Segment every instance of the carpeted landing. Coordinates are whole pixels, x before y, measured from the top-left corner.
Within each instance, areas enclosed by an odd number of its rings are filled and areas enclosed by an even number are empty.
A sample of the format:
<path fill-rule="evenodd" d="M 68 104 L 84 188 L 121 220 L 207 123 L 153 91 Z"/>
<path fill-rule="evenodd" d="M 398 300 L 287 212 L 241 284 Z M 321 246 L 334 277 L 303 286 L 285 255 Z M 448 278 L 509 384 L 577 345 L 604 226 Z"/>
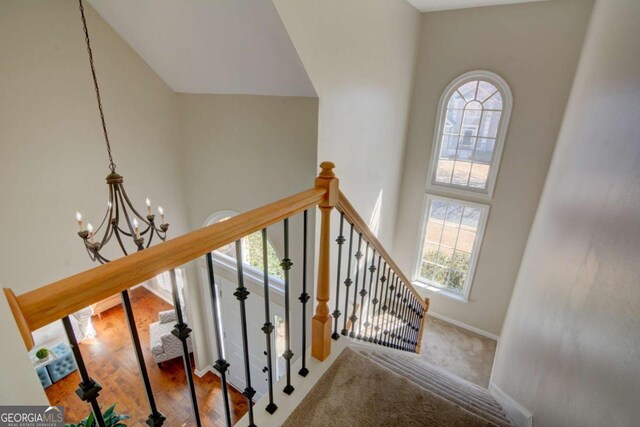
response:
<path fill-rule="evenodd" d="M 369 351 L 357 351 L 347 347 L 284 423 L 286 427 L 395 426 L 445 426 L 450 427 L 511 426 L 500 407 L 486 390 L 443 372 L 421 360 L 392 353 Z"/>

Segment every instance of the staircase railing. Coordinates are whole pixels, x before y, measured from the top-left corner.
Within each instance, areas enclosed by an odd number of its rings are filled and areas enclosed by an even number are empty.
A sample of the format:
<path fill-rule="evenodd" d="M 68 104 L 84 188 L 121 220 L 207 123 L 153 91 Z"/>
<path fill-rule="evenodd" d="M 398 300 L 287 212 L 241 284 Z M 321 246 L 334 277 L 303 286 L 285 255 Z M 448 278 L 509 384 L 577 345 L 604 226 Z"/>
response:
<path fill-rule="evenodd" d="M 290 319 L 291 288 L 302 290 L 298 299 L 302 306 L 301 348 L 306 350 L 308 286 L 308 211 L 318 206 L 321 214 L 318 241 L 317 285 L 315 290 L 317 305 L 311 323 L 311 355 L 322 362 L 330 355 L 332 338 L 338 339 L 339 304 L 344 304 L 346 314 L 353 307 L 348 331 L 345 315 L 342 334 L 374 343 L 409 351 L 419 351 L 429 299 L 423 300 L 340 190 L 332 162 L 322 162 L 321 170 L 313 188 L 111 262 L 17 296 L 11 289 L 3 289 L 27 349 L 34 347 L 32 332 L 52 322 L 62 320 L 82 380 L 76 394 L 89 404 L 99 426 L 105 426 L 97 396 L 103 388 L 90 375 L 75 337 L 69 316 L 75 312 L 120 292 L 151 413 L 145 422 L 149 425 L 162 426 L 166 419 L 156 406 L 150 381 L 144 362 L 128 292 L 130 288 L 169 271 L 177 321 L 172 332 L 182 343 L 184 367 L 196 426 L 201 424 L 187 341 L 191 333 L 180 304 L 175 268 L 203 256 L 206 260 L 216 339 L 217 359 L 214 365 L 221 379 L 227 425 L 232 425 L 226 375 L 229 365 L 222 349 L 219 318 L 218 289 L 212 252 L 234 242 L 237 262 L 237 288 L 234 294 L 239 303 L 244 364 L 245 387 L 242 393 L 247 399 L 250 425 L 253 425 L 253 398 L 256 392 L 252 387 L 249 348 L 258 344 L 248 340 L 246 301 L 250 294 L 244 283 L 242 238 L 258 231 L 262 233 L 265 322 L 261 329 L 266 338 L 266 364 L 269 404 L 265 409 L 271 414 L 278 409 L 273 397 L 272 352 L 270 342 L 275 326 L 270 322 L 269 273 L 267 251 L 267 228 L 282 221 L 284 228 L 284 257 L 280 265 L 284 272 L 285 336 L 286 385 L 283 391 L 288 394 L 294 392 L 291 382 L 291 360 L 293 356 L 289 326 L 295 320 Z M 335 310 L 330 314 L 331 234 L 331 213 L 335 207 L 340 214 Z M 289 218 L 303 214 L 303 254 L 289 254 Z M 344 273 L 342 246 L 346 240 L 343 235 L 345 221 L 350 229 L 348 268 Z M 289 273 L 294 264 L 302 265 L 301 284 L 291 284 Z M 298 374 L 304 377 L 307 373 L 305 351 L 301 351 L 302 367 Z M 341 274 L 346 274 L 344 283 L 345 291 L 340 299 Z M 353 255 L 354 230 L 358 241 Z M 353 284 L 353 300 L 348 289 Z"/>

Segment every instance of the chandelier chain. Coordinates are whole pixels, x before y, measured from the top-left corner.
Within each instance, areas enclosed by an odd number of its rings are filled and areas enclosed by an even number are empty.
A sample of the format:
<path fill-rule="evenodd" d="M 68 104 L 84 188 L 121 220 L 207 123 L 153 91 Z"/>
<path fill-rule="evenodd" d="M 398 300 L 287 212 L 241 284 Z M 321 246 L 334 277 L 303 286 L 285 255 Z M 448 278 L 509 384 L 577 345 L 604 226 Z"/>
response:
<path fill-rule="evenodd" d="M 105 120 L 101 99 L 100 91 L 95 70 L 93 57 L 90 40 L 85 15 L 84 13 L 83 0 L 79 0 L 79 5 L 87 49 L 94 86 L 95 91 L 104 135 L 106 145 L 109 159 L 109 167 L 112 172 L 115 172 L 115 168 L 116 166 L 113 160 L 110 143 Z"/>

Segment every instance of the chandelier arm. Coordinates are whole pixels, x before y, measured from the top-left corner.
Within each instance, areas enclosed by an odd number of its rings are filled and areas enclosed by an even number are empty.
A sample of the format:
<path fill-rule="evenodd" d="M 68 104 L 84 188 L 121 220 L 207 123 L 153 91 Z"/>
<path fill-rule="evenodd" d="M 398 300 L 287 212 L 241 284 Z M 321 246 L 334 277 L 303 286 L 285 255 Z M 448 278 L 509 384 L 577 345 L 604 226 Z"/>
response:
<path fill-rule="evenodd" d="M 123 243 L 117 228 L 115 228 L 114 231 L 114 233 L 119 244 L 121 248 L 125 255 L 126 257 L 128 254 L 128 253 Z"/>
<path fill-rule="evenodd" d="M 112 209 L 108 208 L 100 224 L 96 230 L 95 229 L 95 234 L 97 234 L 105 223 L 105 222 L 110 215 L 111 210 Z"/>
<path fill-rule="evenodd" d="M 135 232 L 124 201 L 122 194 L 120 185 L 115 187 L 116 191 L 116 196 L 120 199 L 122 206 L 122 212 L 125 218 L 125 221 L 129 229 L 129 233 L 127 233 L 120 228 L 119 220 L 117 224 L 119 230 L 130 237 L 134 236 Z"/>
<path fill-rule="evenodd" d="M 148 225 L 151 223 L 137 211 L 130 200 L 122 184 L 118 184 L 119 192 L 120 196 L 123 197 L 131 211 L 143 222 Z"/>
<path fill-rule="evenodd" d="M 100 248 L 104 247 L 110 240 L 113 235 L 114 231 L 114 227 L 109 223 L 106 230 L 101 243 L 100 244 Z"/>
<path fill-rule="evenodd" d="M 156 228 L 152 228 L 150 233 L 148 241 L 146 245 L 146 249 L 147 248 L 150 246 L 153 239 L 154 233 L 154 229 Z"/>
<path fill-rule="evenodd" d="M 83 30 L 85 35 L 85 39 L 94 86 L 101 120 L 105 142 L 109 159 L 109 167 L 112 172 L 114 172 L 116 166 L 113 160 L 109 138 L 106 125 L 98 82 L 94 62 L 90 41 L 83 5 L 83 1 L 79 0 L 79 7 L 83 26 Z"/>
<path fill-rule="evenodd" d="M 96 253 L 96 257 L 99 262 L 103 264 L 108 263 L 111 261 L 100 254 Z"/>

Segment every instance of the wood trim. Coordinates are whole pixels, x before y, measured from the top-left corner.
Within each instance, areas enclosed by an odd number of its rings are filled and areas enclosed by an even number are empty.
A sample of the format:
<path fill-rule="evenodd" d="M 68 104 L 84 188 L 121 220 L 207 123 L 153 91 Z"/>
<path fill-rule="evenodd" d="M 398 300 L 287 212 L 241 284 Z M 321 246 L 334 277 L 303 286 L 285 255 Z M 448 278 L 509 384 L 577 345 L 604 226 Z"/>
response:
<path fill-rule="evenodd" d="M 24 317 L 23 312 L 17 299 L 15 295 L 11 289 L 5 288 L 3 290 L 13 315 L 15 319 L 21 336 L 28 350 L 32 349 L 34 347 L 34 343 L 32 335 L 27 323 Z"/>
<path fill-rule="evenodd" d="M 429 299 L 420 295 L 406 275 L 401 270 L 385 249 L 381 243 L 369 228 L 367 224 L 358 213 L 343 193 L 340 190 L 337 206 L 337 210 L 345 215 L 348 221 L 352 223 L 358 231 L 362 233 L 364 237 L 382 257 L 400 279 L 409 289 L 422 304 L 426 313 L 429 303 Z"/>
<path fill-rule="evenodd" d="M 19 326 L 25 330 L 32 331 L 124 290 L 144 282 L 166 271 L 180 266 L 205 254 L 237 240 L 245 236 L 325 201 L 328 189 L 316 187 L 231 218 L 223 222 L 214 224 L 186 234 L 149 248 L 23 294 L 14 299 L 14 315 Z M 21 329 L 26 344 L 27 342 L 23 330 Z"/>
<path fill-rule="evenodd" d="M 416 348 L 416 353 L 420 354 L 421 350 L 423 334 L 426 323 L 427 317 L 427 313 L 429 308 L 430 302 L 429 298 L 425 298 L 424 301 L 424 307 L 423 316 L 421 320 L 418 336 Z"/>

